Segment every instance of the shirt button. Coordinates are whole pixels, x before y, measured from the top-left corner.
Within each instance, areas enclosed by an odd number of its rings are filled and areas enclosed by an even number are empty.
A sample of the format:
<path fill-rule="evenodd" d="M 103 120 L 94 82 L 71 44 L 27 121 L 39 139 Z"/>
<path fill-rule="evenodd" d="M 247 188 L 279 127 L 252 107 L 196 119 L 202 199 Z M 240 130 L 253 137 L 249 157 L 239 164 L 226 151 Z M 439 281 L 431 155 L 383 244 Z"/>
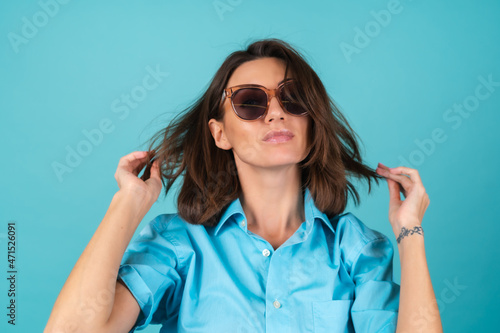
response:
<path fill-rule="evenodd" d="M 279 301 L 277 300 L 276 299 L 273 303 L 274 307 L 278 309 L 279 307 L 280 309 L 281 305 Z"/>
<path fill-rule="evenodd" d="M 264 249 L 262 252 L 263 256 L 268 257 L 270 255 L 270 251 L 268 249 Z"/>
<path fill-rule="evenodd" d="M 242 227 L 245 227 L 246 223 L 245 221 L 242 221 L 241 224 Z"/>

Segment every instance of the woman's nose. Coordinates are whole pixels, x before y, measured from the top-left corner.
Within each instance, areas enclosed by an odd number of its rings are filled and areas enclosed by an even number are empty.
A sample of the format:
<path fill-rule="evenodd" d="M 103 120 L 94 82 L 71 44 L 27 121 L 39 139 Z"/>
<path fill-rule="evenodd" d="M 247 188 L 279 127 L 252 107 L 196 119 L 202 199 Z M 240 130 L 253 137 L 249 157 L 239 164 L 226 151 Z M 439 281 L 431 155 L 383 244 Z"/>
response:
<path fill-rule="evenodd" d="M 272 96 L 269 105 L 265 119 L 266 122 L 271 122 L 271 121 L 279 119 L 284 120 L 285 116 L 285 113 L 280 104 L 276 96 Z"/>

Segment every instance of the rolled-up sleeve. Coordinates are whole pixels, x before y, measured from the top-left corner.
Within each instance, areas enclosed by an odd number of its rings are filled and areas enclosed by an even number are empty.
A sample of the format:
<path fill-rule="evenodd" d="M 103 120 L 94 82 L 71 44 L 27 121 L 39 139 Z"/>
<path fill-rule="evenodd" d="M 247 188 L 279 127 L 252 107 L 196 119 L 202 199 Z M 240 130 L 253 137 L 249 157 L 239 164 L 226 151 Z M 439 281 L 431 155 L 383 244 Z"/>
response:
<path fill-rule="evenodd" d="M 181 278 L 177 270 L 178 266 L 178 258 L 175 247 L 167 232 L 162 232 L 161 227 L 165 223 L 159 215 L 141 230 L 137 238 L 130 243 L 125 252 L 118 273 L 118 279 L 121 279 L 133 295 L 141 308 L 141 312 L 131 332 L 145 327 L 149 324 L 158 324 L 174 316 L 179 305 L 182 292 L 182 283 Z"/>
<path fill-rule="evenodd" d="M 396 332 L 399 303 L 399 297 L 400 287 L 397 283 L 393 282 L 393 256 L 394 250 L 392 244 L 385 235 L 379 234 L 379 237 L 370 241 L 364 245 L 355 257 L 352 264 L 351 272 L 355 286 L 355 298 L 351 310 L 353 324 L 356 332 Z"/>

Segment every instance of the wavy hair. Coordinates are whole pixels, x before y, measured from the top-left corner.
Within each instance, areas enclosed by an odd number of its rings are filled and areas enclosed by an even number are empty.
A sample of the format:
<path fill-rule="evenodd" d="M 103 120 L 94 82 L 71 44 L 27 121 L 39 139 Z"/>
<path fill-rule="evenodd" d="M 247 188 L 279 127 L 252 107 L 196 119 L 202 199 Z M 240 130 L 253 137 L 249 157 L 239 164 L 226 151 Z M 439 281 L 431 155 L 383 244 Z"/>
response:
<path fill-rule="evenodd" d="M 157 132 L 149 141 L 148 151 L 152 151 L 152 157 L 142 177 L 147 178 L 153 160 L 159 159 L 161 176 L 166 196 L 177 178 L 182 177 L 182 184 L 178 197 L 177 207 L 179 215 L 189 223 L 215 226 L 229 203 L 240 196 L 241 191 L 232 150 L 224 150 L 217 147 L 209 129 L 208 123 L 211 118 L 221 120 L 224 114 L 221 102 L 221 97 L 228 81 L 234 71 L 243 63 L 265 57 L 272 57 L 283 60 L 286 65 L 284 79 L 289 71 L 300 84 L 301 92 L 298 96 L 300 104 L 308 110 L 311 120 L 309 153 L 305 159 L 300 162 L 302 191 L 308 187 L 317 207 L 329 217 L 343 213 L 350 195 L 357 206 L 360 201 L 359 194 L 349 178 L 354 177 L 368 181 L 368 192 L 371 192 L 371 181 L 375 180 L 377 184 L 382 177 L 363 163 L 356 134 L 330 97 L 318 76 L 300 53 L 287 43 L 278 39 L 265 39 L 251 43 L 245 50 L 235 51 L 228 56 L 213 77 L 206 91 L 196 100 L 173 119 L 167 127 Z"/>

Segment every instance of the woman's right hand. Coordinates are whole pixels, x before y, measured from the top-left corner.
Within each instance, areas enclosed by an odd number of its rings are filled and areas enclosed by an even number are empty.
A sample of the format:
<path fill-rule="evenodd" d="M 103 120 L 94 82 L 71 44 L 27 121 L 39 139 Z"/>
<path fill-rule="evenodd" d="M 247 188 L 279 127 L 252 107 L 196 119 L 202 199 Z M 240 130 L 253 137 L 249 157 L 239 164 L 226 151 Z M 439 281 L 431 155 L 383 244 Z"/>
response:
<path fill-rule="evenodd" d="M 162 189 L 162 184 L 160 176 L 159 163 L 157 158 L 153 163 L 150 172 L 150 178 L 143 180 L 137 176 L 148 162 L 151 156 L 151 154 L 146 151 L 136 151 L 124 156 L 120 160 L 115 174 L 115 178 L 117 182 L 121 192 L 126 193 L 145 201 L 152 205 L 157 200 Z"/>

